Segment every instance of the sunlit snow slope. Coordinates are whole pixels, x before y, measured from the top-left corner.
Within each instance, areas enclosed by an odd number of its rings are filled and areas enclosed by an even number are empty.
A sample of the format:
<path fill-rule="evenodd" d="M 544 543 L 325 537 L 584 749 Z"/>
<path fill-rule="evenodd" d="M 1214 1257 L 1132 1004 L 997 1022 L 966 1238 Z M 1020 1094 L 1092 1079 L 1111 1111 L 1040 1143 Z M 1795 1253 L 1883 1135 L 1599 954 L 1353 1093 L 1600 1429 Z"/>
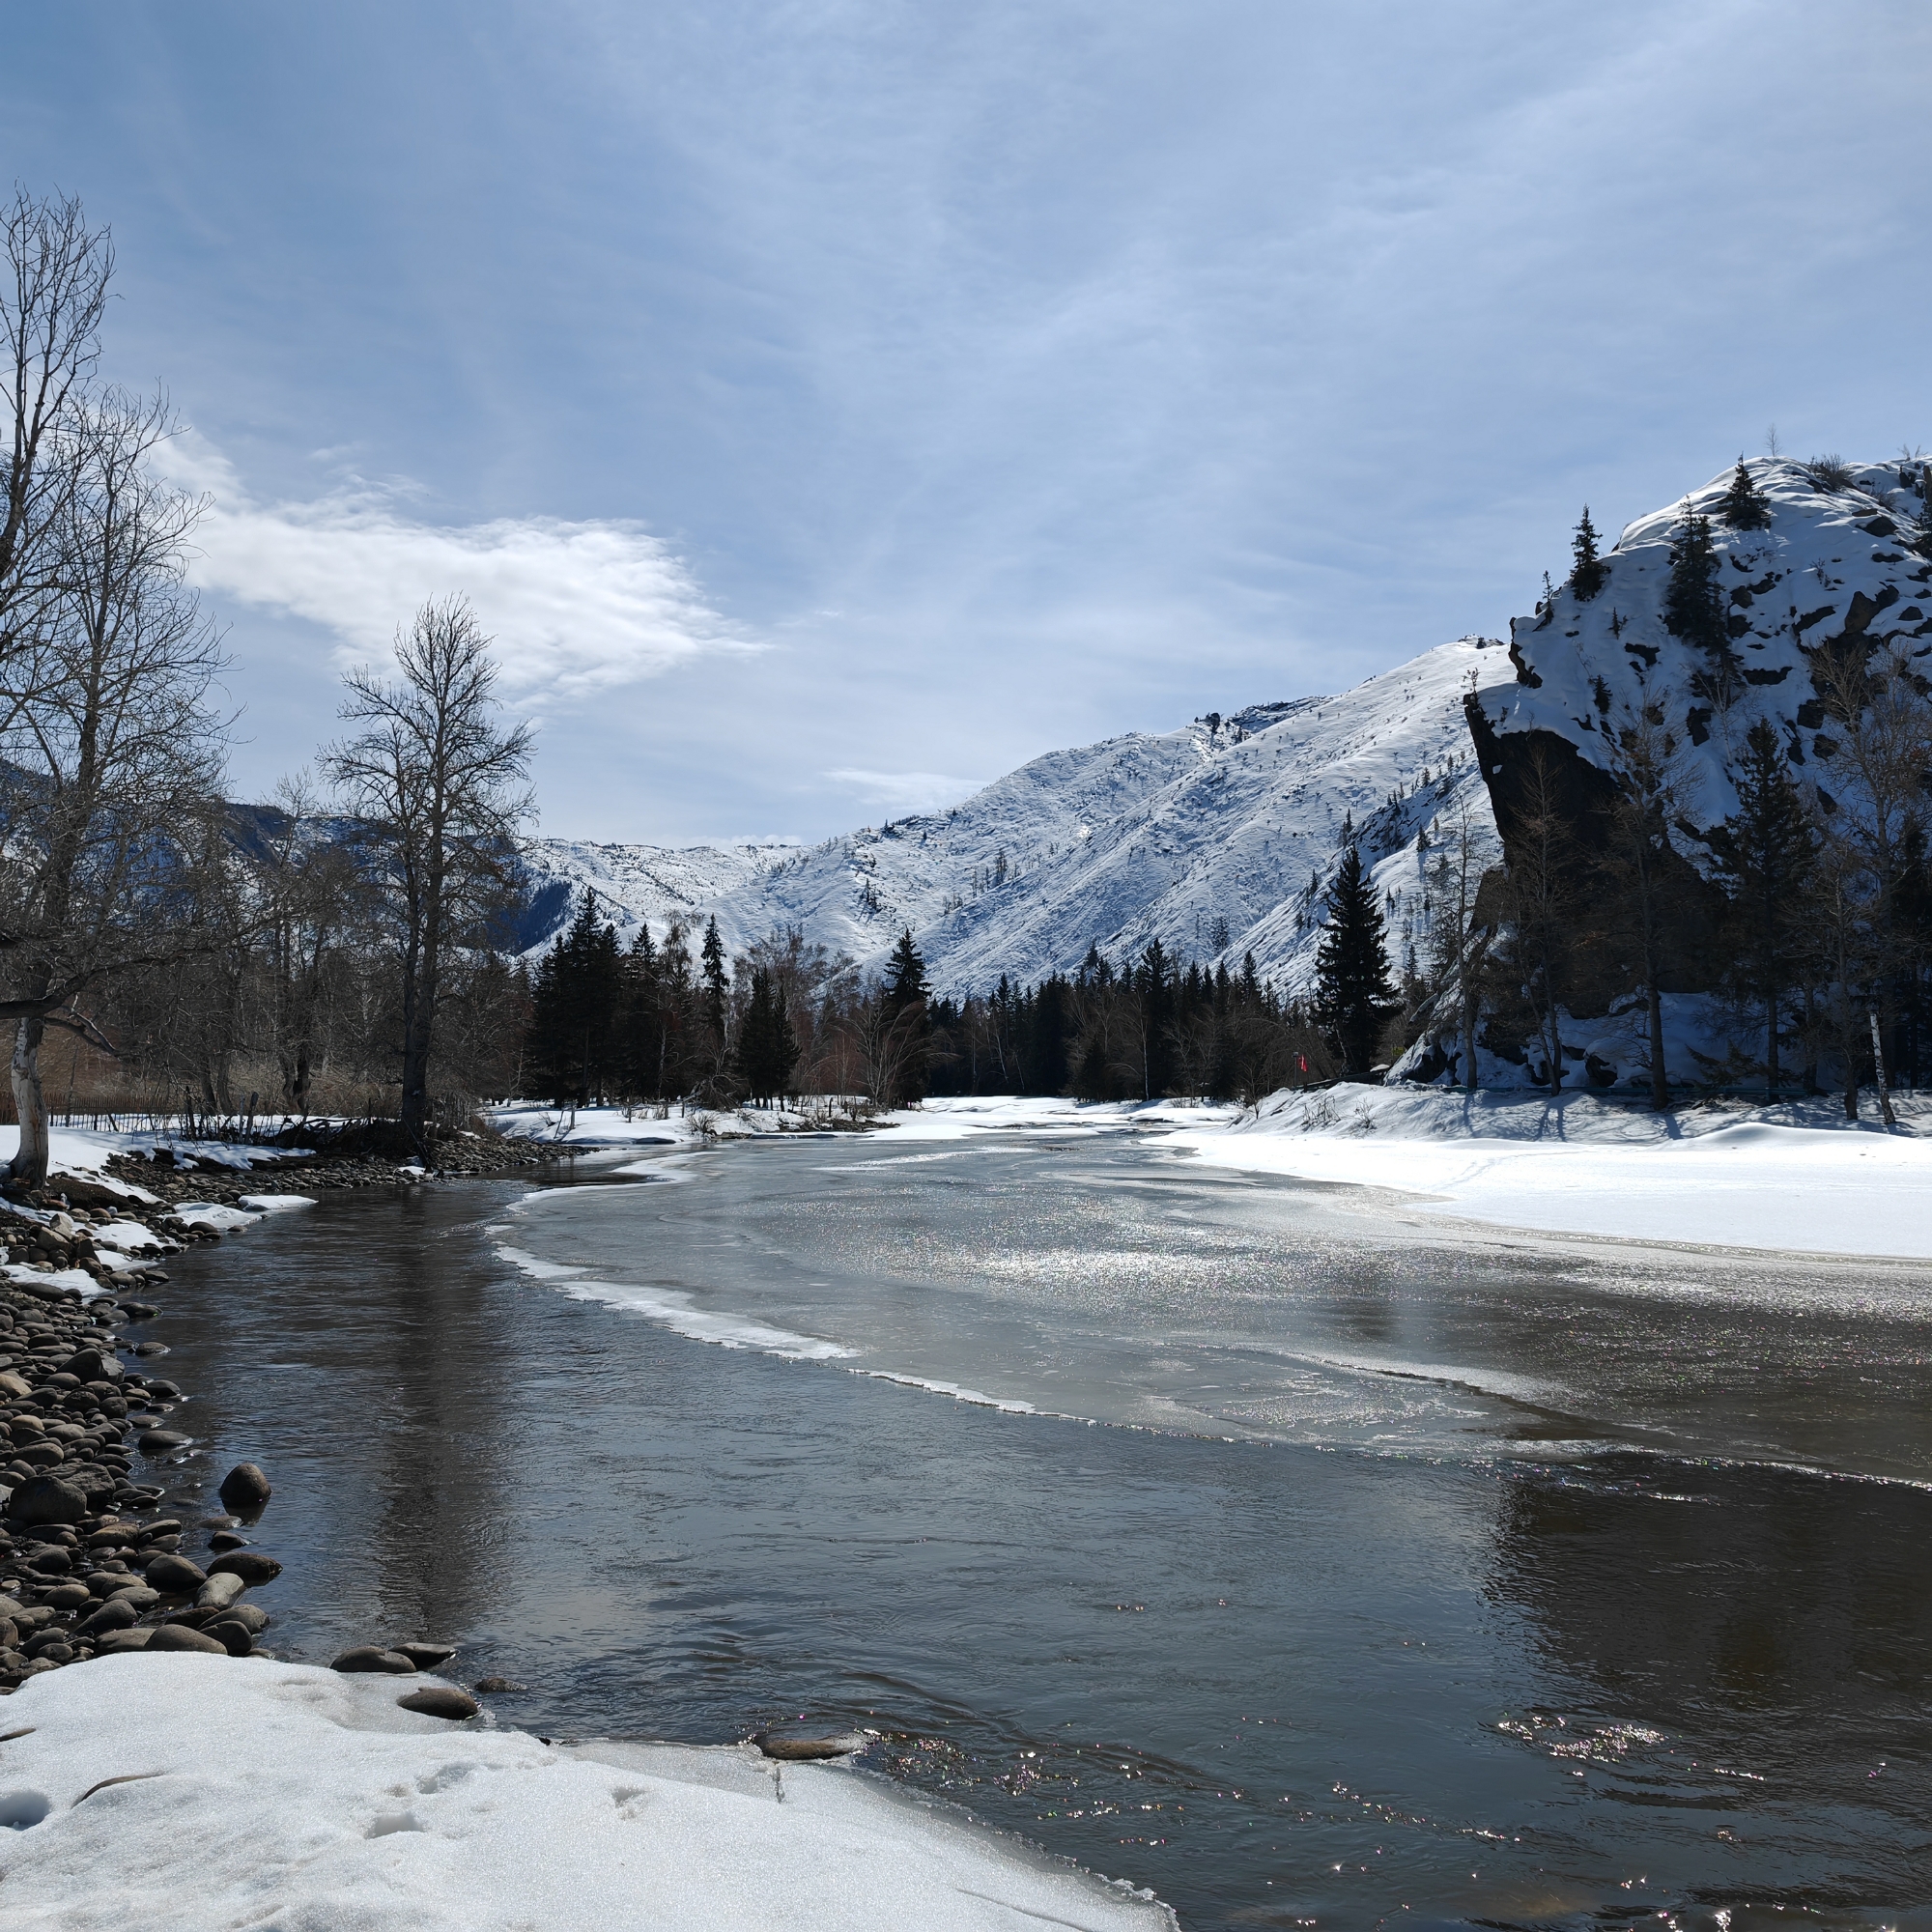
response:
<path fill-rule="evenodd" d="M 1263 975 L 1287 991 L 1307 983 L 1320 929 L 1309 914 L 1309 885 L 1326 884 L 1350 821 L 1390 904 L 1395 952 L 1425 937 L 1423 876 L 1466 811 L 1486 856 L 1496 849 L 1489 798 L 1475 768 L 1461 700 L 1472 681 L 1502 696 L 1515 672 L 1500 642 L 1465 637 L 1336 696 L 1271 704 L 1158 735 L 1135 734 L 1039 757 L 948 811 L 915 816 L 811 846 L 660 847 L 541 840 L 529 852 L 533 898 L 520 938 L 532 950 L 546 945 L 589 889 L 627 937 L 643 919 L 657 937 L 674 917 L 690 926 L 714 914 L 731 949 L 785 924 L 866 965 L 879 964 L 903 927 L 913 929 L 937 987 L 957 993 L 1076 968 L 1092 944 L 1117 962 L 1157 937 L 1171 952 L 1237 967 L 1250 950 Z"/>

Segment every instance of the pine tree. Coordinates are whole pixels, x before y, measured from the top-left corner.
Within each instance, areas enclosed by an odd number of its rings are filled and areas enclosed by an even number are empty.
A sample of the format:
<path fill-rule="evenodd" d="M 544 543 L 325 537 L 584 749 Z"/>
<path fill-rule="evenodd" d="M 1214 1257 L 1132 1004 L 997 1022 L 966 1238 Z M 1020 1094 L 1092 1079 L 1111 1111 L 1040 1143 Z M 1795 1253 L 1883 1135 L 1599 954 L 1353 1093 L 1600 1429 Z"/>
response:
<path fill-rule="evenodd" d="M 1317 959 L 1316 1006 L 1318 1017 L 1341 1057 L 1345 1078 L 1363 1079 L 1374 1065 L 1382 1028 L 1394 1005 L 1382 917 L 1372 883 L 1366 878 L 1357 849 L 1349 847 L 1327 895 L 1328 920 Z"/>
<path fill-rule="evenodd" d="M 531 1069 L 555 1098 L 584 1104 L 603 1095 L 617 1068 L 619 1009 L 622 996 L 622 968 L 614 926 L 598 921 L 596 895 L 587 893 L 577 916 L 539 965 L 533 991 L 529 1047 Z"/>
<path fill-rule="evenodd" d="M 724 953 L 715 916 L 708 920 L 701 950 L 701 980 L 704 989 L 703 998 L 705 1020 L 718 1045 L 722 1046 L 725 1038 L 728 1005 Z"/>
<path fill-rule="evenodd" d="M 766 968 L 757 967 L 753 970 L 751 991 L 735 1049 L 736 1066 L 753 1100 L 773 1101 L 781 1099 L 788 1091 L 797 1056 L 797 1044 L 783 986 Z"/>
<path fill-rule="evenodd" d="M 1758 491 L 1742 456 L 1738 462 L 1732 481 L 1720 506 L 1720 514 L 1732 529 L 1743 531 L 1768 527 L 1773 520 L 1770 505 L 1762 493 Z"/>
<path fill-rule="evenodd" d="M 1712 832 L 1710 842 L 1719 879 L 1729 895 L 1734 923 L 1733 954 L 1742 990 L 1765 1011 L 1766 1101 L 1774 1099 L 1779 1077 L 1779 1039 L 1783 1006 L 1801 965 L 1808 927 L 1806 901 L 1816 862 L 1816 840 L 1771 724 L 1760 720 L 1747 733 L 1744 762 L 1734 776 L 1739 810 Z"/>
<path fill-rule="evenodd" d="M 1715 655 L 1728 651 L 1729 632 L 1717 582 L 1717 557 L 1708 518 L 1691 514 L 1680 525 L 1670 549 L 1670 572 L 1665 599 L 1664 623 L 1675 636 Z"/>
<path fill-rule="evenodd" d="M 902 1010 L 913 1006 L 925 1004 L 930 997 L 925 976 L 924 963 L 908 927 L 902 933 L 888 963 L 885 998 L 890 1006 Z"/>
<path fill-rule="evenodd" d="M 1601 591 L 1608 578 L 1608 569 L 1598 554 L 1598 533 L 1592 524 L 1586 504 L 1573 539 L 1573 565 L 1568 586 L 1580 601 L 1590 601 Z"/>

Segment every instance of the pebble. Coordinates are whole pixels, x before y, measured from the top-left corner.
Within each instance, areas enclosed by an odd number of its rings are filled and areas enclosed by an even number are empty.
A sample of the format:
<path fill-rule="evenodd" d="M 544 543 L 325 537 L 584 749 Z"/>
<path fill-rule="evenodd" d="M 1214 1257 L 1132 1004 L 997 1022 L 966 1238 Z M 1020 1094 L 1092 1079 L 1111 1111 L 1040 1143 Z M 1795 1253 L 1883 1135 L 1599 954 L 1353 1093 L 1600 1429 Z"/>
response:
<path fill-rule="evenodd" d="M 163 1457 L 188 1445 L 192 1437 L 181 1432 L 164 1429 L 146 1429 L 136 1439 L 142 1455 L 149 1457 Z"/>
<path fill-rule="evenodd" d="M 489 1676 L 477 1681 L 472 1688 L 476 1692 L 484 1694 L 506 1693 L 525 1691 L 529 1688 L 505 1676 Z"/>
<path fill-rule="evenodd" d="M 481 1709 L 476 1699 L 465 1692 L 451 1687 L 432 1686 L 402 1696 L 396 1700 L 399 1708 L 428 1716 L 457 1721 L 475 1717 Z"/>
<path fill-rule="evenodd" d="M 396 1643 L 392 1649 L 409 1658 L 419 1669 L 433 1670 L 456 1655 L 457 1646 L 424 1641 L 410 1641 Z"/>

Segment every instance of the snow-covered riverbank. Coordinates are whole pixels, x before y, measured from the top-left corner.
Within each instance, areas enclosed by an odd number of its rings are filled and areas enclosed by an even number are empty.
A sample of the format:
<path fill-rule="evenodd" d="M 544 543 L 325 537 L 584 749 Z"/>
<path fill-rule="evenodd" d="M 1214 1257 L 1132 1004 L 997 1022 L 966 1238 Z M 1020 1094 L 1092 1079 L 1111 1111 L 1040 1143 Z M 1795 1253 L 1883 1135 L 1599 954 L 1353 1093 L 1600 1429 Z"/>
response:
<path fill-rule="evenodd" d="M 1898 1102 L 1901 1131 L 1886 1133 L 1874 1120 L 1846 1123 L 1834 1098 L 1763 1107 L 1703 1105 L 1662 1116 L 1582 1092 L 1560 1097 L 1347 1085 L 1305 1094 L 1277 1094 L 1250 1116 L 1170 1131 L 1164 1144 L 1220 1168 L 1400 1191 L 1419 1212 L 1531 1231 L 1817 1254 L 1932 1260 L 1932 1110 L 1914 1095 Z"/>
<path fill-rule="evenodd" d="M 1896 1100 L 1901 1128 L 1889 1134 L 1872 1116 L 1848 1123 L 1834 1096 L 1767 1108 L 1733 1102 L 1693 1104 L 1665 1115 L 1582 1090 L 1561 1095 L 1350 1085 L 1272 1095 L 1255 1110 L 1181 1101 L 1091 1104 L 1052 1096 L 936 1098 L 876 1120 L 882 1135 L 900 1145 L 961 1142 L 994 1131 L 1072 1139 L 1132 1131 L 1216 1167 L 1399 1192 L 1412 1210 L 1536 1232 L 1821 1254 L 1932 1260 L 1932 1102 L 1914 1094 Z M 717 1140 L 810 1129 L 808 1117 L 756 1110 L 659 1120 L 604 1108 L 569 1116 L 528 1106 L 497 1110 L 498 1130 L 552 1140 L 582 1151 L 670 1151 Z"/>
<path fill-rule="evenodd" d="M 250 1660 L 139 1655 L 102 1659 L 33 1680 L 1 1706 L 0 1822 L 11 1828 L 0 1861 L 11 1927 L 84 1932 L 148 1925 L 277 1924 L 296 1932 L 489 1932 L 531 1925 L 719 1932 L 776 1926 L 982 1932 L 1029 1921 L 1117 1932 L 1154 1932 L 1175 1922 L 1165 1907 L 834 1767 L 768 1764 L 750 1749 L 608 1743 L 552 1747 L 526 1733 L 444 1721 L 397 1709 L 397 1680 Z"/>

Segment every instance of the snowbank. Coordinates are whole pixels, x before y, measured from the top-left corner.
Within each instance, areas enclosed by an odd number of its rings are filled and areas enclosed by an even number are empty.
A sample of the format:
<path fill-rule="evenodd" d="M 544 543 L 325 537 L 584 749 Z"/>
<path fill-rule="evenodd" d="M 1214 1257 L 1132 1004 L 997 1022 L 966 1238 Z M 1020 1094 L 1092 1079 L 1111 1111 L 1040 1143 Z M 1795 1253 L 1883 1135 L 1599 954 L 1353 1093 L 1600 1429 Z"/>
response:
<path fill-rule="evenodd" d="M 1932 1115 L 1917 1098 L 1901 1104 L 1903 1131 L 1888 1135 L 1873 1122 L 1844 1123 L 1829 1100 L 1762 1109 L 1712 1107 L 1661 1116 L 1579 1092 L 1556 1099 L 1419 1088 L 1344 1086 L 1315 1094 L 1279 1094 L 1232 1128 L 1176 1131 L 1160 1143 L 1218 1167 L 1388 1189 L 1431 1199 L 1410 1204 L 1416 1211 L 1534 1231 L 1809 1253 L 1932 1260 L 1932 1142 L 1915 1130 Z"/>
<path fill-rule="evenodd" d="M 120 1199 L 154 1206 L 158 1198 L 135 1184 L 103 1172 L 107 1159 L 123 1152 L 147 1157 L 157 1150 L 169 1150 L 184 1163 L 193 1162 L 246 1172 L 307 1154 L 308 1150 L 181 1139 L 165 1131 L 149 1129 L 91 1130 L 56 1127 L 48 1133 L 51 1174 L 82 1177 Z M 10 1161 L 18 1148 L 18 1126 L 0 1126 L 0 1165 Z"/>
<path fill-rule="evenodd" d="M 1003 1932 L 1019 1923 L 1140 1932 L 1174 1926 L 1173 1914 L 1147 1895 L 1106 1884 L 833 1767 L 769 1765 L 748 1749 L 611 1744 L 551 1748 L 527 1734 L 446 1722 L 398 1710 L 396 1695 L 423 1682 L 185 1654 L 114 1656 L 32 1678 L 4 1706 L 4 1730 L 35 1729 L 0 1744 L 0 1822 L 14 1828 L 6 1849 L 7 1923 L 17 1932 L 121 1932 L 132 1925 L 275 1925 L 291 1932 L 504 1932 L 528 1926 L 728 1932 L 733 1928 L 905 1928 L 930 1932 Z"/>
<path fill-rule="evenodd" d="M 666 1118 L 658 1118 L 650 1106 L 630 1110 L 618 1107 L 565 1109 L 524 1102 L 512 1102 L 484 1110 L 484 1117 L 497 1132 L 508 1138 L 523 1139 L 584 1151 L 650 1147 L 694 1148 L 721 1139 L 760 1138 L 773 1135 L 816 1131 L 829 1125 L 820 1113 L 780 1108 L 757 1108 L 671 1110 Z"/>

